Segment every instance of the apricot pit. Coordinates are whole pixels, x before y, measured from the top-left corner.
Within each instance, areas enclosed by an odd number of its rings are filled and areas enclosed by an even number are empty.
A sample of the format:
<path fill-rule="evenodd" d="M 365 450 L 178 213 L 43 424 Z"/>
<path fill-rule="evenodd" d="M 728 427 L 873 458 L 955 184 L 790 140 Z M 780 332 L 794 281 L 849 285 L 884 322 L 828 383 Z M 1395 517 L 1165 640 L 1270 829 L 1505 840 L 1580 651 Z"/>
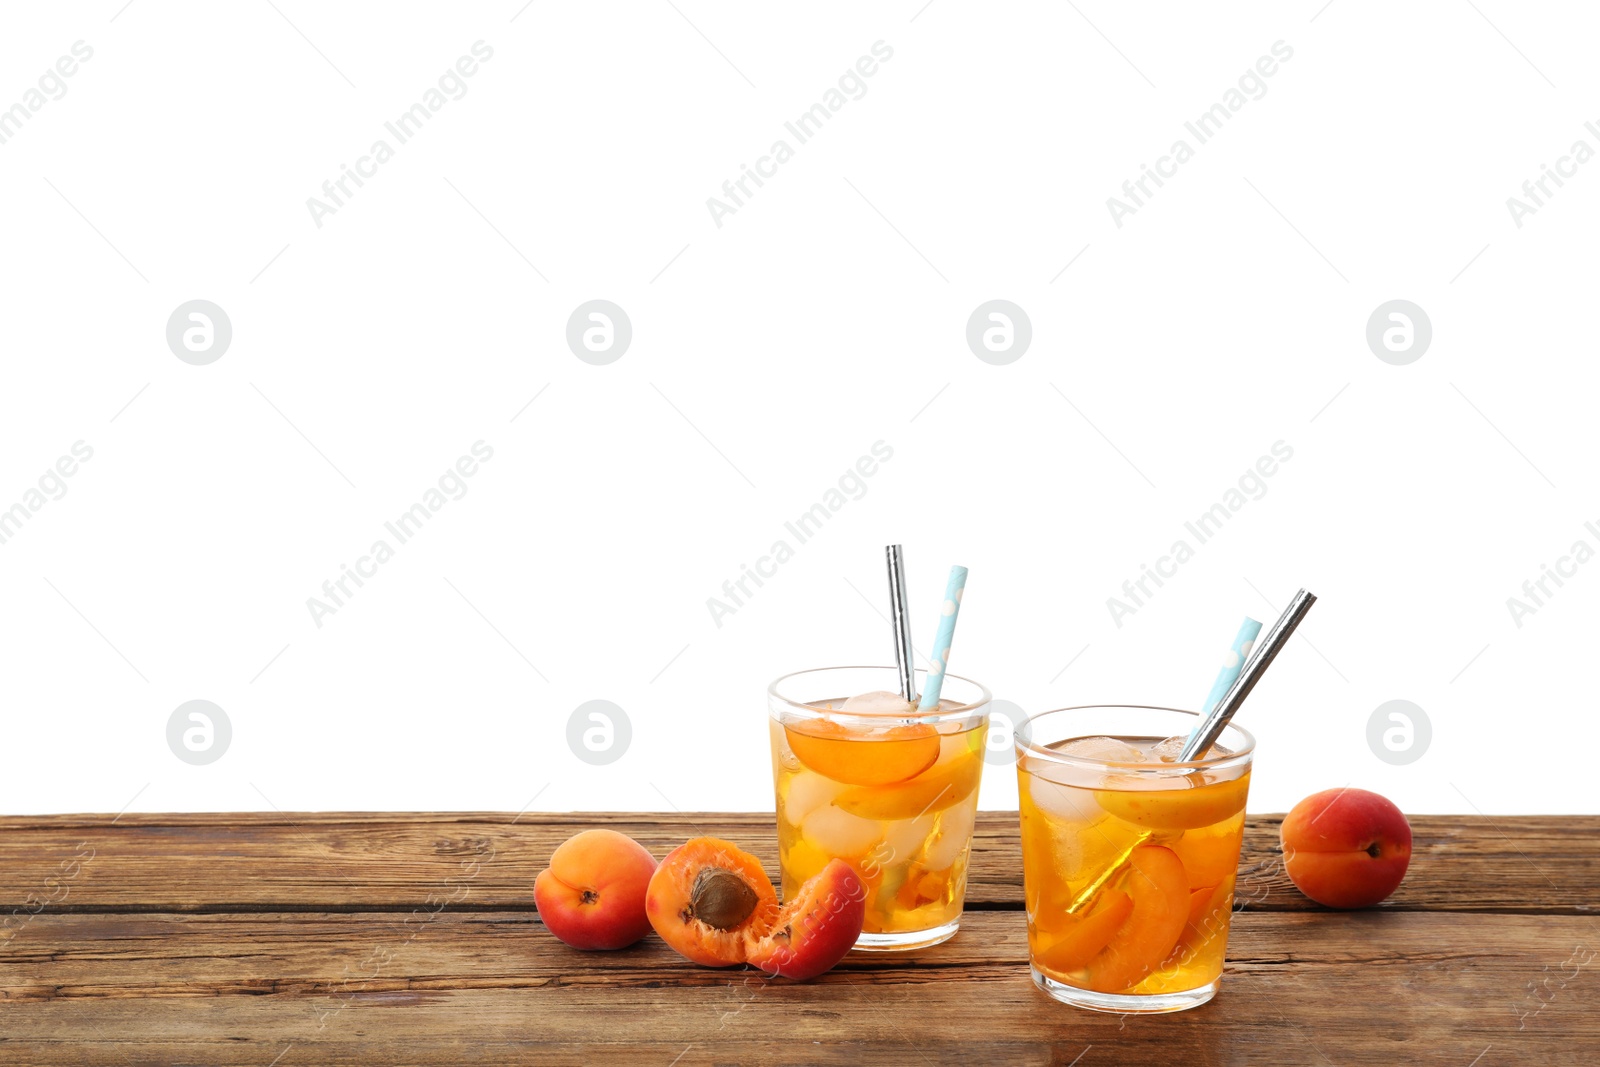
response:
<path fill-rule="evenodd" d="M 754 911 L 759 901 L 758 895 L 742 877 L 727 869 L 718 867 L 705 867 L 696 875 L 685 912 L 685 920 L 696 918 L 719 930 L 726 931 L 737 927 Z"/>

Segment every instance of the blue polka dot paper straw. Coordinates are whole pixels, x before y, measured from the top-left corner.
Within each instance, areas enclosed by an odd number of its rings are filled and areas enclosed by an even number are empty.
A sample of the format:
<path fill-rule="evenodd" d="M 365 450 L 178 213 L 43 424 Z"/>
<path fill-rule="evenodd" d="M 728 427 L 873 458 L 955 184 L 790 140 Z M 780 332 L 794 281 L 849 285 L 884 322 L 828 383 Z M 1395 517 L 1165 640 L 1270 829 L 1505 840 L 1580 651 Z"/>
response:
<path fill-rule="evenodd" d="M 1201 710 L 1202 719 L 1208 715 L 1236 681 L 1249 657 L 1256 639 L 1262 627 L 1262 623 L 1246 616 L 1227 654 L 1222 667 Z"/>
<path fill-rule="evenodd" d="M 940 619 L 931 656 L 931 660 L 919 706 L 919 711 L 930 712 L 937 709 L 945 676 L 951 644 L 968 573 L 967 568 L 958 565 L 951 568 L 945 596 L 942 602 Z"/>

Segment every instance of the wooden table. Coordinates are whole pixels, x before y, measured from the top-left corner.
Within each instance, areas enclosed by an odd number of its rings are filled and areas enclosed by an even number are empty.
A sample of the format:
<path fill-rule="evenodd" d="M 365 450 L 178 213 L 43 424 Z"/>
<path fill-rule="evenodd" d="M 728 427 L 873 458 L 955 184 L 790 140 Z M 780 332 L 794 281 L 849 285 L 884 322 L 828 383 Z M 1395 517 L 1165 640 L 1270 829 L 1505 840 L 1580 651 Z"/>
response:
<path fill-rule="evenodd" d="M 682 960 L 655 937 L 620 953 L 579 953 L 559 943 L 538 924 L 530 885 L 557 843 L 581 828 L 608 825 L 634 836 L 659 856 L 696 833 L 728 837 L 776 865 L 771 815 L 246 814 L 0 818 L 0 1061 L 5 1064 L 648 1064 L 1184 1064 L 1443 1064 L 1465 1067 L 1600 1063 L 1600 818 L 1415 818 L 1415 854 L 1407 881 L 1384 907 L 1359 913 L 1328 913 L 1299 896 L 1280 870 L 1276 815 L 1250 819 L 1223 991 L 1206 1007 L 1166 1017 L 1116 1017 L 1069 1009 L 1037 993 L 1028 977 L 1016 815 L 986 812 L 979 820 L 962 933 L 944 946 L 897 956 L 855 956 L 814 983 L 769 982 L 753 972 L 704 970 Z"/>

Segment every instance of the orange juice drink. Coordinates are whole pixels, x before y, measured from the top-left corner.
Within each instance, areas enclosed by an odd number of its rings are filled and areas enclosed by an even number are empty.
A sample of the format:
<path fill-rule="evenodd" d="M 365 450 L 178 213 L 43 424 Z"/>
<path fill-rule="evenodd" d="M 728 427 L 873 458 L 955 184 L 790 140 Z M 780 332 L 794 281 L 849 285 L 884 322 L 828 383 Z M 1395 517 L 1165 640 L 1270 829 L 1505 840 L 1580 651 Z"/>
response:
<path fill-rule="evenodd" d="M 835 857 L 848 861 L 860 872 L 867 895 L 864 927 L 857 949 L 904 949 L 939 943 L 956 933 L 963 908 L 967 863 L 986 748 L 989 693 L 977 683 L 946 674 L 939 707 L 926 712 L 884 695 L 889 708 L 843 711 L 846 696 L 894 686 L 895 668 L 853 667 L 800 672 L 777 680 L 768 695 L 782 885 L 786 899 Z"/>
<path fill-rule="evenodd" d="M 1061 709 L 1032 717 L 1016 732 L 1019 802 L 1030 959 L 1035 984 L 1055 998 L 1077 1006 L 1122 1013 L 1176 1011 L 1203 1003 L 1215 995 L 1223 968 L 1250 776 L 1253 738 L 1231 723 L 1203 760 L 1174 762 L 1182 741 L 1197 721 L 1193 712 L 1124 706 Z"/>

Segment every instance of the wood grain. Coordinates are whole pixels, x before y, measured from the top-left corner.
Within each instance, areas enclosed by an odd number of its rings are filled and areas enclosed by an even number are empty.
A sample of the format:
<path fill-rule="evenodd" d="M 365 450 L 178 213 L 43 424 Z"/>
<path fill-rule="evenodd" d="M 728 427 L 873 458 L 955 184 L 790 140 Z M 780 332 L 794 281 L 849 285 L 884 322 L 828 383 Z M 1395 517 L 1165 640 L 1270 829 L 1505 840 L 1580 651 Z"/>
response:
<path fill-rule="evenodd" d="M 889 1062 L 962 1062 L 970 1038 L 1011 1062 L 1041 1062 L 1094 1045 L 1097 1064 L 1157 1041 L 1177 1041 L 1194 1062 L 1311 1063 L 1449 1062 L 1464 1067 L 1488 1045 L 1505 1051 L 1501 1062 L 1578 1062 L 1575 1049 L 1600 1047 L 1600 974 L 1593 964 L 1539 1000 L 1525 987 L 1560 970 L 1576 944 L 1600 945 L 1600 917 L 1475 915 L 1465 937 L 1460 916 L 1419 912 L 1331 914 L 1243 913 L 1236 918 L 1223 994 L 1212 1004 L 1179 1017 L 1126 1020 L 1066 1009 L 1034 990 L 1027 975 L 1025 925 L 1019 912 L 969 914 L 961 934 L 945 946 L 890 958 L 856 957 L 812 984 L 769 981 L 749 970 L 717 971 L 690 966 L 654 938 L 621 953 L 585 954 L 564 947 L 526 913 L 443 913 L 405 928 L 393 914 L 51 915 L 38 917 L 0 957 L 5 1023 L 0 1062 L 119 1064 L 128 1048 L 189 1063 L 268 1062 L 292 1045 L 280 1063 L 564 1062 L 584 1046 L 632 1062 L 730 1062 L 837 1062 L 814 1043 L 864 1042 Z"/>
<path fill-rule="evenodd" d="M 1099 1064 L 1176 1062 L 1184 1064 L 1591 1064 L 1600 1045 L 1600 860 L 1591 844 L 1600 818 L 1417 817 L 1416 852 L 1407 882 L 1385 907 L 1357 913 L 1326 912 L 1298 896 L 1277 867 L 1277 817 L 1251 818 L 1223 991 L 1214 1003 L 1181 1015 L 1126 1019 L 1065 1008 L 1035 990 L 1028 975 L 1015 813 L 984 813 L 975 839 L 970 907 L 959 936 L 942 946 L 897 956 L 855 955 L 813 984 L 770 981 L 750 970 L 713 971 L 688 964 L 653 937 L 621 953 L 576 953 L 539 925 L 529 886 L 555 845 L 580 828 L 604 824 L 634 835 L 658 855 L 698 832 L 730 837 L 773 861 L 771 815 L 513 815 L 392 814 L 66 816 L 0 819 L 0 1010 L 0 1064 L 591 1064 Z"/>
<path fill-rule="evenodd" d="M 761 858 L 776 876 L 775 832 L 770 814 L 693 813 L 655 816 L 597 813 L 511 815 L 500 813 L 402 814 L 323 813 L 123 815 L 113 827 L 103 815 L 0 818 L 0 914 L 46 901 L 52 911 L 402 910 L 468 889 L 454 910 L 532 908 L 531 883 L 557 844 L 581 827 L 609 826 L 635 837 L 658 856 L 699 833 L 733 839 Z M 1504 817 L 1420 816 L 1413 819 L 1414 855 L 1406 881 L 1383 909 L 1600 914 L 1600 850 L 1573 847 L 1600 832 L 1600 817 Z M 978 821 L 969 876 L 969 908 L 1021 906 L 1021 860 L 1015 813 L 983 812 Z M 1249 818 L 1238 895 L 1257 911 L 1319 911 L 1293 888 L 1282 871 L 1277 836 L 1281 815 Z M 74 877 L 64 878 L 62 866 L 93 850 Z"/>

